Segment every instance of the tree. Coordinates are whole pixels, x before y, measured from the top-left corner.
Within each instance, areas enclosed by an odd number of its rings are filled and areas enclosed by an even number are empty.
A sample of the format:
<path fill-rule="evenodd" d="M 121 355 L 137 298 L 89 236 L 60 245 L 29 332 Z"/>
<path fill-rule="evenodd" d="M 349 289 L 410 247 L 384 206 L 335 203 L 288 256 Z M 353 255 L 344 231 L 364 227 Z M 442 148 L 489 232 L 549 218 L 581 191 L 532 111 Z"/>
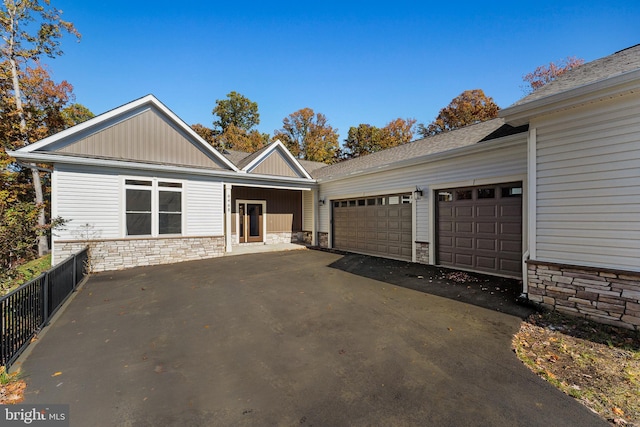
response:
<path fill-rule="evenodd" d="M 347 158 L 352 158 L 357 157 L 400 145 L 406 144 L 412 140 L 413 136 L 413 128 L 416 122 L 416 119 L 404 119 L 398 118 L 388 123 L 385 127 L 380 128 L 367 124 L 361 124 L 357 127 L 351 127 L 344 145 L 345 149 L 342 157 Z"/>
<path fill-rule="evenodd" d="M 530 93 L 538 89 L 548 83 L 554 80 L 568 71 L 585 63 L 584 59 L 573 57 L 568 57 L 557 62 L 557 64 L 551 61 L 548 65 L 543 65 L 536 68 L 534 71 L 523 76 L 523 81 L 529 85 L 525 88 L 526 93 Z"/>
<path fill-rule="evenodd" d="M 295 156 L 301 159 L 327 163 L 333 163 L 336 159 L 336 155 L 339 149 L 337 129 L 335 130 L 329 125 L 325 116 L 320 113 L 316 113 L 310 108 L 303 108 L 291 114 L 283 119 L 283 128 L 275 131 L 273 139 L 280 139 L 291 152 Z"/>
<path fill-rule="evenodd" d="M 74 103 L 67 106 L 62 110 L 62 114 L 65 125 L 65 128 L 71 127 L 81 123 L 96 116 L 85 106 L 78 103 Z"/>
<path fill-rule="evenodd" d="M 252 128 L 260 123 L 257 103 L 251 101 L 239 93 L 233 91 L 226 95 L 228 99 L 216 100 L 216 106 L 212 112 L 218 119 L 213 122 L 215 128 L 219 128 L 219 134 L 224 133 L 231 124 L 237 128 L 249 132 Z"/>
<path fill-rule="evenodd" d="M 239 151 L 248 152 L 252 153 L 262 148 L 269 143 L 269 135 L 265 134 L 261 134 L 257 131 L 253 130 L 247 133 L 244 129 L 237 128 L 234 124 L 230 124 L 223 134 L 216 136 L 216 144 L 221 149 L 231 149 Z"/>
<path fill-rule="evenodd" d="M 191 128 L 201 137 L 210 144 L 215 147 L 217 146 L 216 139 L 216 135 L 214 130 L 205 126 L 201 124 L 197 123 L 198 124 L 191 125 Z"/>
<path fill-rule="evenodd" d="M 425 137 L 431 136 L 463 127 L 469 125 L 489 120 L 497 117 L 499 109 L 491 97 L 487 97 L 481 89 L 475 89 L 465 91 L 453 99 L 447 107 L 441 109 L 435 120 L 426 127 L 421 123 L 418 127 L 418 133 Z"/>
<path fill-rule="evenodd" d="M 38 0 L 4 0 L 3 7 L 0 11 L 0 36 L 3 42 L 0 52 L 3 59 L 9 62 L 13 90 L 12 97 L 15 104 L 16 118 L 21 136 L 20 140 L 25 145 L 29 143 L 26 115 L 23 105 L 24 100 L 21 87 L 20 74 L 21 67 L 32 61 L 36 61 L 43 55 L 53 58 L 62 54 L 60 47 L 60 40 L 65 32 L 74 35 L 79 39 L 80 35 L 71 22 L 63 21 L 61 11 L 51 6 L 49 0 L 45 0 L 44 5 Z M 45 227 L 44 197 L 40 176 L 36 165 L 32 165 L 31 169 L 36 205 L 41 206 L 38 221 L 39 226 Z M 49 250 L 48 242 L 45 236 L 38 236 L 38 251 L 41 256 Z"/>

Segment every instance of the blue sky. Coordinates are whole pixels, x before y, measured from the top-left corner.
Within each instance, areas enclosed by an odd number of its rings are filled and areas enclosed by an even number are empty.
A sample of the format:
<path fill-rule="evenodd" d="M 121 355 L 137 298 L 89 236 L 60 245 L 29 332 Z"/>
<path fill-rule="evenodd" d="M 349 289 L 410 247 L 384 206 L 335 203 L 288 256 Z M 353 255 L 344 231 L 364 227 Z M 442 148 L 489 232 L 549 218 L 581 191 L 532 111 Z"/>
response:
<path fill-rule="evenodd" d="M 79 44 L 69 36 L 63 40 L 64 56 L 46 61 L 56 81 L 66 80 L 73 85 L 77 101 L 99 114 L 151 93 L 189 124 L 200 123 L 210 127 L 216 99 L 222 99 L 233 90 L 258 103 L 261 122 L 257 129 L 270 134 L 282 127 L 282 119 L 300 108 L 309 107 L 324 114 L 333 128 L 338 128 L 341 144 L 351 126 L 366 123 L 380 127 L 398 117 L 414 119 L 427 125 L 455 96 L 468 89 L 481 89 L 504 109 L 523 96 L 522 76 L 543 64 L 573 55 L 591 61 L 640 42 L 640 1 L 569 1 L 503 2 L 357 1 L 293 2 L 235 1 L 107 1 L 51 0 L 54 5 L 64 11 L 64 18 L 74 23 L 83 36 Z"/>

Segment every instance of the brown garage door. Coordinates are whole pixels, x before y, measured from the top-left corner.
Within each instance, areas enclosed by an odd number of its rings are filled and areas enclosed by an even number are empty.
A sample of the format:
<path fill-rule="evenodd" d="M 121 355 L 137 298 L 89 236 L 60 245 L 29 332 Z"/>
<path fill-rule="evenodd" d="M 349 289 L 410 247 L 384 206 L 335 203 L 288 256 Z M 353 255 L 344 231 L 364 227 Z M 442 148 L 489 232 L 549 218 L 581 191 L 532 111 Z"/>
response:
<path fill-rule="evenodd" d="M 333 247 L 337 249 L 391 258 L 412 261 L 412 211 L 410 194 L 392 195 L 333 201 Z"/>
<path fill-rule="evenodd" d="M 510 183 L 497 185 L 440 190 L 436 191 L 437 209 L 437 240 L 437 264 L 515 277 L 522 277 L 522 183 Z"/>

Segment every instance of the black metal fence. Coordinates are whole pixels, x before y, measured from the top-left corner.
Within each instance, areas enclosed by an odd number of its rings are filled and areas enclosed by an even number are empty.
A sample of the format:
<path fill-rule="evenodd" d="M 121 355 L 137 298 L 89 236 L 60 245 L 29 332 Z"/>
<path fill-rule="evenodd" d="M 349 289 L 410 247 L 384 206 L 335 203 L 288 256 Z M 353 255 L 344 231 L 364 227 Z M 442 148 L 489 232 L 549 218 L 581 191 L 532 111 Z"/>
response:
<path fill-rule="evenodd" d="M 36 334 L 50 319 L 75 289 L 87 274 L 88 250 L 85 248 L 36 278 L 0 298 L 0 307 L 2 314 L 1 322 L 0 365 L 8 368 L 26 348 Z"/>

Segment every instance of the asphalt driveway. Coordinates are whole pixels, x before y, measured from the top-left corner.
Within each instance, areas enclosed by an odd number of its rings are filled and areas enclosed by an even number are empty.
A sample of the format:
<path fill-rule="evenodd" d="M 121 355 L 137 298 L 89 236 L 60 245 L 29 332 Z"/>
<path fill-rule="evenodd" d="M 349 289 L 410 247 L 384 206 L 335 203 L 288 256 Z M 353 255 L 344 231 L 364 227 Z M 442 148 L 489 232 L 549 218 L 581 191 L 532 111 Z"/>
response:
<path fill-rule="evenodd" d="M 345 425 L 408 426 L 529 426 L 608 425 L 591 412 L 528 371 L 514 355 L 509 344 L 522 319 L 517 316 L 371 279 L 339 268 L 343 255 L 302 249 L 297 251 L 237 256 L 94 275 L 36 345 L 21 366 L 28 384 L 26 403 L 69 403 L 71 426 L 195 426 L 264 425 L 341 426 Z"/>

